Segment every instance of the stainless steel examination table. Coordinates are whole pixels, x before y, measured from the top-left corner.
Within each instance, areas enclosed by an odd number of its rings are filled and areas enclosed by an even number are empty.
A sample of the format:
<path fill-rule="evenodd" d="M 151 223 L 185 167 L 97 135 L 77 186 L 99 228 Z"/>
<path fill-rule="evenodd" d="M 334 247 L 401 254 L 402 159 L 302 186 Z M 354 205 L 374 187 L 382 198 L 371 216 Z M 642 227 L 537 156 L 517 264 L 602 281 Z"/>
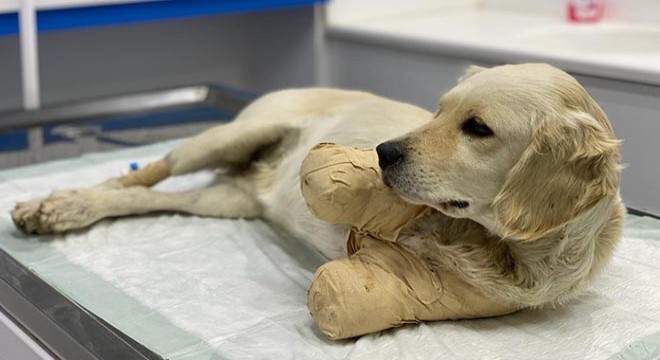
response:
<path fill-rule="evenodd" d="M 528 310 L 497 318 L 429 323 L 374 334 L 355 340 L 331 342 L 315 328 L 306 308 L 306 290 L 314 270 L 324 260 L 299 242 L 260 221 L 211 219 L 175 214 L 159 214 L 100 222 L 88 230 L 55 237 L 25 237 L 15 230 L 8 213 L 15 202 L 47 194 L 51 189 L 87 186 L 127 170 L 131 162 L 143 163 L 158 157 L 176 145 L 176 140 L 0 171 L 0 307 L 56 356 L 68 359 L 430 359 L 443 358 L 474 359 L 519 358 L 550 359 L 660 359 L 660 220 L 647 216 L 629 214 L 623 239 L 610 265 L 585 295 L 561 308 Z M 233 114 L 249 100 L 244 95 L 200 86 L 174 96 L 176 112 L 207 105 Z M 211 183 L 214 174 L 203 172 L 168 180 L 156 186 L 163 191 L 179 191 Z M 46 123 L 32 119 L 34 126 L 48 126 L 78 118 L 88 124 L 91 113 L 81 116 L 44 116 Z M 153 109 L 134 109 L 131 116 L 153 112 L 161 105 L 155 104 Z M 21 126 L 25 119 L 14 113 L 13 128 Z M 183 104 L 179 100 L 190 95 L 190 102 Z M 117 116 L 110 111 L 102 120 Z"/>

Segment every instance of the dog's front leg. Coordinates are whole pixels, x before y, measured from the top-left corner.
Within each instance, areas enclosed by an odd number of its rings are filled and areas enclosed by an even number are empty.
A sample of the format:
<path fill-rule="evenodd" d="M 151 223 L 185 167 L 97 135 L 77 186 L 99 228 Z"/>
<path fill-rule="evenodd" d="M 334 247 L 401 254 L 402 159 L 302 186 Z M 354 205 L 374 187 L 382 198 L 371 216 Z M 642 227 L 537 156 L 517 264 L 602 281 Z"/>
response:
<path fill-rule="evenodd" d="M 430 270 L 414 255 L 397 244 L 363 237 L 359 249 L 354 255 L 328 262 L 317 270 L 308 293 L 308 305 L 313 318 L 323 333 L 333 339 L 349 338 L 421 321 L 445 320 L 494 316 L 515 312 L 516 307 L 486 297 L 476 289 L 449 273 L 437 273 Z"/>
<path fill-rule="evenodd" d="M 261 204 L 250 194 L 230 181 L 204 189 L 178 193 L 157 192 L 142 186 L 135 186 L 123 188 L 116 188 L 100 186 L 88 189 L 55 191 L 47 198 L 17 204 L 11 214 L 16 227 L 27 234 L 49 234 L 84 228 L 104 218 L 136 215 L 161 211 L 185 212 L 195 215 L 212 217 L 249 218 L 261 216 Z"/>

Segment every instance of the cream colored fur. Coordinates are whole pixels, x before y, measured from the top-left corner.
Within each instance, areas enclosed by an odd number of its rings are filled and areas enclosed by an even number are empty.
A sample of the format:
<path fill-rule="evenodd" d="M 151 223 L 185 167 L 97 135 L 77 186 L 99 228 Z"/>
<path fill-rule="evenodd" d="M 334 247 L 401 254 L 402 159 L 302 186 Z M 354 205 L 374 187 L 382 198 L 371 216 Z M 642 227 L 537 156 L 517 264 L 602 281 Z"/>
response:
<path fill-rule="evenodd" d="M 570 75 L 545 64 L 527 64 L 487 69 L 472 67 L 456 87 L 443 96 L 436 115 L 419 108 L 361 92 L 326 89 L 285 90 L 264 96 L 246 108 L 234 122 L 211 129 L 187 141 L 164 158 L 173 176 L 216 166 L 230 171 L 214 187 L 186 193 L 164 194 L 140 186 L 123 187 L 117 178 L 90 189 L 54 192 L 49 198 L 18 204 L 12 214 L 17 227 L 28 233 L 50 233 L 82 228 L 104 218 L 167 210 L 217 217 L 260 217 L 279 225 L 329 258 L 345 255 L 345 227 L 330 225 L 311 216 L 300 194 L 299 167 L 308 150 L 321 141 L 368 148 L 391 139 L 406 146 L 405 160 L 382 175 L 405 200 L 434 207 L 438 210 L 404 230 L 398 242 L 435 272 L 448 274 L 453 280 L 445 285 L 478 289 L 491 304 L 505 304 L 506 309 L 555 304 L 577 295 L 606 264 L 620 237 L 624 210 L 618 191 L 620 170 L 618 145 L 608 121 L 599 107 Z M 494 137 L 476 138 L 464 133 L 460 127 L 469 117 L 477 117 L 494 131 Z M 469 207 L 458 208 L 445 205 L 452 200 L 469 201 Z M 469 316 L 488 316 L 503 312 L 485 309 L 475 314 L 473 309 Z"/>

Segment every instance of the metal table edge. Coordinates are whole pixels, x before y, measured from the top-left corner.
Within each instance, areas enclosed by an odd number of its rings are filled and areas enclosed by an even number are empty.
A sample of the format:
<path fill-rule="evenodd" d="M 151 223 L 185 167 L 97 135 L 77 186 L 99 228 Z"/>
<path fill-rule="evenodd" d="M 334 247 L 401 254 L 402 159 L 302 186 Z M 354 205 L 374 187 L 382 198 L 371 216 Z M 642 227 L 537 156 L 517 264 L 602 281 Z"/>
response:
<path fill-rule="evenodd" d="M 157 360 L 163 358 L 131 338 L 77 303 L 69 299 L 15 259 L 0 248 L 0 307 L 46 349 L 57 357 L 64 359 L 142 359 Z"/>

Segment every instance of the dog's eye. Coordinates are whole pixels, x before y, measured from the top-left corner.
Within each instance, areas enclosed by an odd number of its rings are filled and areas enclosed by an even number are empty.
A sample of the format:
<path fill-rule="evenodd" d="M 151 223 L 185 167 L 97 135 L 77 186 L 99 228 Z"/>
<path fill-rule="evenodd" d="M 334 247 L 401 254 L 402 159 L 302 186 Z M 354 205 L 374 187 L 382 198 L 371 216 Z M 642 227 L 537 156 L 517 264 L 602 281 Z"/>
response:
<path fill-rule="evenodd" d="M 494 135 L 491 129 L 476 118 L 472 117 L 465 121 L 462 125 L 462 131 L 470 135 L 477 137 L 488 137 Z"/>

